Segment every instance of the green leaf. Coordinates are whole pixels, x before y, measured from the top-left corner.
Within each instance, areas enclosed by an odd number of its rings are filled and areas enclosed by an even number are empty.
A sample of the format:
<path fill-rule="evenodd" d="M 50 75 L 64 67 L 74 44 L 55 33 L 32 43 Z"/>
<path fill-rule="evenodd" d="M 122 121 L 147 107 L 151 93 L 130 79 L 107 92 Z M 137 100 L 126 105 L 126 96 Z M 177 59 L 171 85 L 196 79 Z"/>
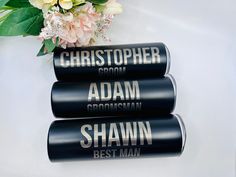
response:
<path fill-rule="evenodd" d="M 0 7 L 4 6 L 9 0 L 0 0 Z"/>
<path fill-rule="evenodd" d="M 57 37 L 56 40 L 56 44 L 55 44 L 57 48 L 59 45 L 59 37 Z"/>
<path fill-rule="evenodd" d="M 31 25 L 26 32 L 28 35 L 35 35 L 35 36 L 40 34 L 41 30 L 42 27 L 43 29 L 43 24 L 44 20 L 42 12 L 41 14 L 39 14 L 35 20 Z"/>
<path fill-rule="evenodd" d="M 56 46 L 57 45 L 53 43 L 52 39 L 48 39 L 44 41 L 44 44 L 46 49 L 48 53 L 52 52 L 54 50 Z"/>
<path fill-rule="evenodd" d="M 14 7 L 18 8 L 25 7 L 32 7 L 32 6 L 29 2 L 28 0 L 8 0 L 8 3 L 7 1 L 6 6 Z"/>
<path fill-rule="evenodd" d="M 43 45 L 37 55 L 38 56 L 42 56 L 50 53 L 54 51 L 54 49 L 58 46 L 59 42 L 59 38 L 57 36 L 56 41 L 56 43 L 53 43 L 52 39 L 48 39 L 43 41 Z"/>
<path fill-rule="evenodd" d="M 11 11 L 9 12 L 4 15 L 0 17 L 0 22 L 1 24 L 4 20 L 5 22 L 5 19 L 14 11 Z"/>
<path fill-rule="evenodd" d="M 103 4 L 107 2 L 109 0 L 87 0 L 90 2 L 94 4 Z"/>
<path fill-rule="evenodd" d="M 38 56 L 42 56 L 48 54 L 46 53 L 45 52 L 45 46 L 44 43 L 37 55 Z"/>
<path fill-rule="evenodd" d="M 0 36 L 10 36 L 27 35 L 25 34 L 32 35 L 38 35 L 40 31 L 43 26 L 43 18 L 42 11 L 36 8 L 32 7 L 28 7 L 26 8 L 21 8 L 14 11 L 1 23 L 0 28 Z"/>

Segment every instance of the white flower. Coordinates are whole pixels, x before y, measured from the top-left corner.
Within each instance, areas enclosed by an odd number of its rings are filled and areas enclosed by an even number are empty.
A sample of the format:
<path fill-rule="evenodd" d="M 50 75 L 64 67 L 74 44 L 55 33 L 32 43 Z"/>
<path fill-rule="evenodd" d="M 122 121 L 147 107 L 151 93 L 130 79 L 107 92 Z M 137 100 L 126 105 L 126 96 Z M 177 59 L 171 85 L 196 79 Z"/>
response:
<path fill-rule="evenodd" d="M 107 14 L 116 15 L 122 13 L 123 9 L 122 11 L 122 5 L 119 3 L 115 1 L 117 0 L 109 0 L 105 5 L 105 9 L 103 10 L 103 14 Z"/>
<path fill-rule="evenodd" d="M 85 3 L 85 0 L 59 0 L 59 3 L 62 8 L 68 10 L 72 8 L 74 6 L 81 5 L 79 4 Z"/>
<path fill-rule="evenodd" d="M 45 10 L 49 8 L 51 6 L 55 5 L 57 2 L 57 0 L 29 0 L 29 1 L 34 7 Z"/>
<path fill-rule="evenodd" d="M 72 8 L 73 7 L 73 3 L 72 0 L 59 0 L 59 3 L 62 8 L 68 10 Z"/>

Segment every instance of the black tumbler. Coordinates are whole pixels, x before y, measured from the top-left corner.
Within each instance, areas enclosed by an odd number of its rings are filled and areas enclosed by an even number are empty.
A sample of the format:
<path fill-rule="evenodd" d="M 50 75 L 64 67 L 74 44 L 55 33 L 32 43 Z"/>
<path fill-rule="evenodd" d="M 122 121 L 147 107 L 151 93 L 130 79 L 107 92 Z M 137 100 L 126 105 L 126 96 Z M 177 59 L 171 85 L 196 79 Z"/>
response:
<path fill-rule="evenodd" d="M 142 44 L 118 45 L 101 46 L 97 46 L 74 48 L 70 48 L 66 49 L 58 48 L 55 50 L 53 59 L 54 63 L 54 68 L 56 76 L 59 81 L 78 81 L 91 79 L 95 80 L 100 79 L 100 80 L 113 79 L 123 79 L 146 78 L 154 78 L 158 76 L 162 76 L 168 73 L 170 65 L 170 57 L 169 52 L 166 46 L 162 43 L 144 43 Z"/>
<path fill-rule="evenodd" d="M 98 118 L 88 119 L 66 120 L 54 121 L 51 125 L 48 134 L 48 143 L 47 141 L 49 159 L 52 161 L 77 160 L 88 159 L 86 160 L 97 159 L 118 159 L 123 158 L 146 157 L 159 155 L 163 156 L 180 155 L 184 148 L 186 136 L 184 125 L 181 119 L 178 115 L 164 115 L 166 116 L 146 117 L 148 116 L 138 117 L 133 116 L 129 117 L 116 117 Z"/>
<path fill-rule="evenodd" d="M 162 114 L 171 113 L 175 106 L 176 94 L 176 85 L 172 76 L 168 75 L 167 77 L 153 79 L 131 80 L 115 80 L 92 82 L 94 81 L 74 82 L 58 82 L 54 83 L 51 93 L 51 100 L 52 110 L 55 116 L 61 118 L 73 118 L 95 116 L 112 116 L 128 114 Z"/>

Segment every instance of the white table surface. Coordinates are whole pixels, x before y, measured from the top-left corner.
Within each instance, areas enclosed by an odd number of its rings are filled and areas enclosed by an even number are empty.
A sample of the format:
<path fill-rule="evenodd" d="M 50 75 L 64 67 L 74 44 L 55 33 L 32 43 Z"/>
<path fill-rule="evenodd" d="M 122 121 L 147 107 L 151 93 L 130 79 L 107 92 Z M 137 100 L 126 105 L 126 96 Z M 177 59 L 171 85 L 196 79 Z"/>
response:
<path fill-rule="evenodd" d="M 46 148 L 47 134 L 50 123 L 55 120 L 51 112 L 50 99 L 50 90 L 55 78 L 50 56 L 39 58 L 35 57 L 41 45 L 37 39 L 32 37 L 24 38 L 20 37 L 6 38 L 0 38 L 0 177 L 63 177 L 67 176 L 76 177 L 141 177 L 145 176 L 156 177 L 170 177 L 174 176 L 181 177 L 233 177 L 235 173 L 235 152 L 236 84 L 236 0 L 230 0 L 191 0 L 184 0 L 180 1 L 170 0 L 120 0 L 124 7 L 124 13 L 116 18 L 108 34 L 112 39 L 111 44 L 119 44 L 163 41 L 169 48 L 172 56 L 171 73 L 176 79 L 178 90 L 178 95 L 175 113 L 182 115 L 187 131 L 187 141 L 185 150 L 181 157 L 111 160 L 58 163 L 52 163 L 48 160 Z"/>

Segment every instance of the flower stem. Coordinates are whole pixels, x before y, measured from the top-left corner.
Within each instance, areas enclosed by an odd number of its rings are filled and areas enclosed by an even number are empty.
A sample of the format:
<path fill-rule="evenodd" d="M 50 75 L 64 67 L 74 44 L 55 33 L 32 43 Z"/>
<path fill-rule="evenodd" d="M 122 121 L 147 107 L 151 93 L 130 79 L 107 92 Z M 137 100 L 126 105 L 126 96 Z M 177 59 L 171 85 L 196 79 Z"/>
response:
<path fill-rule="evenodd" d="M 12 10 L 17 9 L 15 7 L 5 6 L 1 7 L 0 6 L 0 10 L 4 10 L 4 11 L 8 10 Z"/>

